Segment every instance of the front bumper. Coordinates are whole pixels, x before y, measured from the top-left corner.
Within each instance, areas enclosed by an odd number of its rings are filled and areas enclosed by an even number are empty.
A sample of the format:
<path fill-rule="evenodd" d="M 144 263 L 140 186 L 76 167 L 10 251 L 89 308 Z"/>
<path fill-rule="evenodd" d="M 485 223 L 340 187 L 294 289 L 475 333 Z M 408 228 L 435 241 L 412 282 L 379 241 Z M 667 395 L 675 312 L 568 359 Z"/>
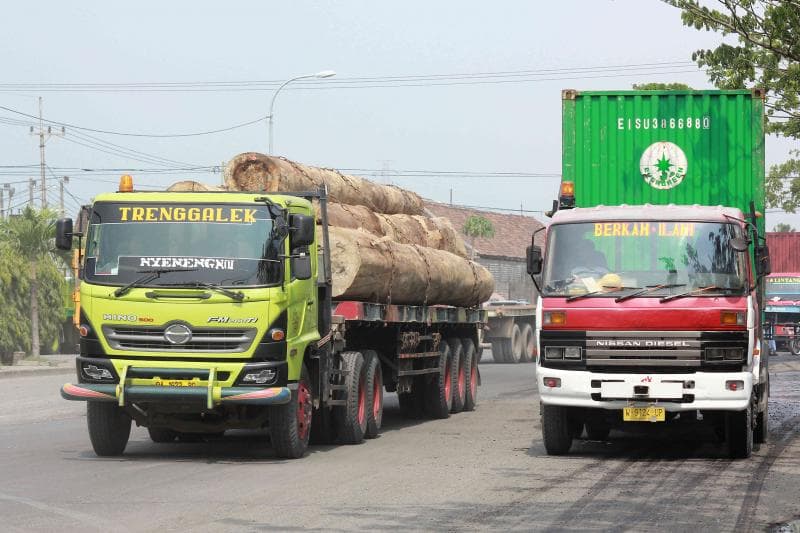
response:
<path fill-rule="evenodd" d="M 542 404 L 617 410 L 630 406 L 642 406 L 656 404 L 671 412 L 698 410 L 745 410 L 750 400 L 753 384 L 752 374 L 748 372 L 701 372 L 676 374 L 618 373 L 601 373 L 585 371 L 554 369 L 537 366 L 536 373 L 537 384 Z M 741 389 L 733 391 L 726 389 L 726 381 L 743 381 Z M 556 378 L 560 380 L 560 387 L 548 387 L 544 385 L 544 378 Z"/>
<path fill-rule="evenodd" d="M 154 402 L 183 403 L 203 405 L 209 408 L 222 404 L 277 405 L 289 403 L 291 399 L 291 390 L 287 387 L 270 387 L 264 388 L 248 387 L 164 386 L 127 385 L 123 387 L 118 384 L 73 384 L 67 383 L 61 387 L 61 395 L 64 399 L 79 401 L 100 401 L 115 402 L 122 406 L 138 402 Z"/>

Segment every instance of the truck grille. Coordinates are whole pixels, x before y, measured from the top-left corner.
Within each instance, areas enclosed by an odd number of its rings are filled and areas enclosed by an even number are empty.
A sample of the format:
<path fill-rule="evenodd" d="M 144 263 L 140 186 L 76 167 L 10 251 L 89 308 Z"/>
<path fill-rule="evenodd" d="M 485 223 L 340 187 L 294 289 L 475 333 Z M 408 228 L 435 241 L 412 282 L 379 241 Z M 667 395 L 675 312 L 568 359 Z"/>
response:
<path fill-rule="evenodd" d="M 699 332 L 637 332 L 633 335 L 616 332 L 591 332 L 586 339 L 586 366 L 599 365 L 608 366 L 619 365 L 642 364 L 657 366 L 700 366 L 702 361 L 702 347 Z"/>
<path fill-rule="evenodd" d="M 166 326 L 146 327 L 139 327 L 118 325 L 104 325 L 101 330 L 112 349 L 124 350 L 193 353 L 232 353 L 245 352 L 255 340 L 256 328 L 241 329 L 225 328 L 191 328 L 192 335 L 190 340 L 182 344 L 174 344 L 168 341 L 164 334 Z"/>

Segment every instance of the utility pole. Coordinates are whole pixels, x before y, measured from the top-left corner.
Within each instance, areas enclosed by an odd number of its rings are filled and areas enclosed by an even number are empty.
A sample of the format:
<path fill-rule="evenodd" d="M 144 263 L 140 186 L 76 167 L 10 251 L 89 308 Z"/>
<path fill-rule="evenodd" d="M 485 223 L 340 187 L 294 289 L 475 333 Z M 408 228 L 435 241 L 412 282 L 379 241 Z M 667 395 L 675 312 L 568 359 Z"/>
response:
<path fill-rule="evenodd" d="M 16 190 L 7 183 L 3 184 L 3 188 L 0 192 L 0 219 L 10 216 L 13 204 L 12 203 L 12 199 L 15 191 Z M 3 198 L 4 191 L 7 191 L 8 197 L 8 209 L 6 213 L 3 212 L 2 198 Z"/>
<path fill-rule="evenodd" d="M 65 215 L 64 204 L 64 188 L 65 184 L 69 182 L 69 176 L 63 176 L 59 183 L 59 188 L 60 196 L 59 194 L 60 216 L 62 219 Z"/>
<path fill-rule="evenodd" d="M 29 178 L 29 206 L 34 209 L 34 189 L 36 185 L 36 183 L 33 177 Z"/>
<path fill-rule="evenodd" d="M 8 186 L 6 183 L 4 189 L 0 189 L 0 221 L 2 221 L 5 217 L 4 200 L 5 190 Z M 11 205 L 9 200 L 9 207 Z"/>
<path fill-rule="evenodd" d="M 51 125 L 44 129 L 43 114 L 43 99 L 39 96 L 39 126 L 37 132 L 32 125 L 30 131 L 31 135 L 39 135 L 40 158 L 41 200 L 41 206 L 43 209 L 47 207 L 47 193 L 45 167 L 45 144 L 47 139 L 52 136 L 63 136 L 65 132 L 63 125 L 60 131 L 53 131 Z M 31 205 L 33 208 L 33 203 L 31 200 Z"/>

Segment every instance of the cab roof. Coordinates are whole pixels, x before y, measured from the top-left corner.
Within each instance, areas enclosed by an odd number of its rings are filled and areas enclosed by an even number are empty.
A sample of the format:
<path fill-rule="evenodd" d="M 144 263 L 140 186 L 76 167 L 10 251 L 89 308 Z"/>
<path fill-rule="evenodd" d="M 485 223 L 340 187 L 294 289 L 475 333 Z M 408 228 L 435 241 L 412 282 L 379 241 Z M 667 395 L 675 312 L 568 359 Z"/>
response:
<path fill-rule="evenodd" d="M 178 204 L 209 203 L 256 203 L 257 198 L 267 197 L 275 203 L 285 207 L 289 205 L 311 207 L 311 202 L 302 197 L 285 194 L 258 192 L 220 191 L 206 191 L 202 192 L 188 191 L 136 191 L 132 192 L 115 192 L 98 194 L 94 199 L 93 203 L 101 202 L 148 203 L 162 203 L 166 202 Z"/>

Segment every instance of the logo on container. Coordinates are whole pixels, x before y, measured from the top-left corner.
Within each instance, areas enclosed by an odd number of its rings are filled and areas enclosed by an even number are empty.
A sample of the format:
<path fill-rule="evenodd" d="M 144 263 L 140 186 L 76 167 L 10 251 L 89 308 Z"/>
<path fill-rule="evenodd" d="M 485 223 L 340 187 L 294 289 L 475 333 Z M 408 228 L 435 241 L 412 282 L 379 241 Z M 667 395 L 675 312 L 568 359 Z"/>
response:
<path fill-rule="evenodd" d="M 646 183 L 655 188 L 664 190 L 673 188 L 681 183 L 686 174 L 688 164 L 685 154 L 676 144 L 669 142 L 657 142 L 650 145 L 643 153 L 640 160 L 640 171 Z"/>

